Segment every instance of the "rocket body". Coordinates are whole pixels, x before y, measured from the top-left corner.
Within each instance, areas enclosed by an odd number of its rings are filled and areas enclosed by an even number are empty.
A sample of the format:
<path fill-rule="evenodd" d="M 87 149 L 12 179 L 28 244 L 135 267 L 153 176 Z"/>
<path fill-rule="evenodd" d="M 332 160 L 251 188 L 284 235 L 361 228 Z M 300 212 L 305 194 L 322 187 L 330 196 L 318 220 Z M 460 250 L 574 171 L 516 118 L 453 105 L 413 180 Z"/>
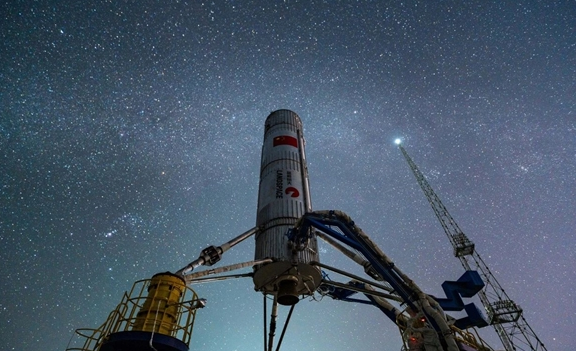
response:
<path fill-rule="evenodd" d="M 265 123 L 264 141 L 262 149 L 260 179 L 256 225 L 259 229 L 256 236 L 255 259 L 273 258 L 274 262 L 255 267 L 254 282 L 256 291 L 278 295 L 278 303 L 286 305 L 292 305 L 299 301 L 298 295 L 311 295 L 320 284 L 321 276 L 319 268 L 308 263 L 319 260 L 316 236 L 312 237 L 304 251 L 297 251 L 290 247 L 287 232 L 303 214 L 312 210 L 309 190 L 308 169 L 307 169 L 301 120 L 297 114 L 289 110 L 278 110 L 269 115 Z"/>

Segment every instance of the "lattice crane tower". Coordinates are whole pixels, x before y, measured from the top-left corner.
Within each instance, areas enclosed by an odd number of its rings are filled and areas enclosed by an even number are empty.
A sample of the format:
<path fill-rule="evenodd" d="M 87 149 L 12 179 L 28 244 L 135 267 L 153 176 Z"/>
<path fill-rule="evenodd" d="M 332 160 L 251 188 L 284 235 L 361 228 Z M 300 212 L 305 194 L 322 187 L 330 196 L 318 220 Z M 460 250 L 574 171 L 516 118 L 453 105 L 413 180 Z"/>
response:
<path fill-rule="evenodd" d="M 478 294 L 488 316 L 488 321 L 495 329 L 506 351 L 526 350 L 539 351 L 546 351 L 545 347 L 523 316 L 521 307 L 511 300 L 476 250 L 474 244 L 463 232 L 448 211 L 411 158 L 398 140 L 396 142 L 409 165 L 415 177 L 426 196 L 433 210 L 440 222 L 454 250 L 454 254 L 460 261 L 465 270 L 476 270 L 481 275 L 486 287 Z"/>

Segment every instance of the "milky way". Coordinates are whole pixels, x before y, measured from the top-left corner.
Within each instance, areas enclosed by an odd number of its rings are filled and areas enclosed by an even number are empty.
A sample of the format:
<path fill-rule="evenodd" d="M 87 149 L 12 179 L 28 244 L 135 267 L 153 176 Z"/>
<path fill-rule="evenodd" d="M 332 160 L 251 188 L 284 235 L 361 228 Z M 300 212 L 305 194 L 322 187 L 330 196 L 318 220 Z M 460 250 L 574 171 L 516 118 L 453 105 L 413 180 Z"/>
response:
<path fill-rule="evenodd" d="M 549 350 L 572 350 L 574 343 L 576 273 L 576 8 L 571 1 L 432 1 L 387 2 L 383 1 L 10 1 L 0 4 L 0 259 L 0 324 L 0 350 L 63 351 L 76 328 L 98 327 L 135 281 L 163 271 L 175 271 L 194 259 L 203 247 L 224 242 L 255 226 L 260 154 L 264 120 L 270 112 L 284 107 L 300 114 L 304 125 L 313 209 L 342 209 L 415 281 L 429 294 L 442 295 L 441 282 L 458 278 L 463 271 L 442 229 L 394 141 L 399 138 L 511 298 L 523 307 L 526 319 Z M 374 307 L 324 299 L 320 302 L 303 300 L 297 306 L 282 347 L 287 350 L 401 350 L 398 328 Z M 193 287 L 209 303 L 198 314 L 190 349 L 223 350 L 262 350 L 262 298 L 248 278 Z M 252 260 L 254 245 L 251 239 L 225 254 L 221 265 Z M 321 246 L 321 261 L 347 269 L 351 264 L 329 247 Z M 495 348 L 502 348 L 493 328 L 484 328 L 480 333 Z"/>

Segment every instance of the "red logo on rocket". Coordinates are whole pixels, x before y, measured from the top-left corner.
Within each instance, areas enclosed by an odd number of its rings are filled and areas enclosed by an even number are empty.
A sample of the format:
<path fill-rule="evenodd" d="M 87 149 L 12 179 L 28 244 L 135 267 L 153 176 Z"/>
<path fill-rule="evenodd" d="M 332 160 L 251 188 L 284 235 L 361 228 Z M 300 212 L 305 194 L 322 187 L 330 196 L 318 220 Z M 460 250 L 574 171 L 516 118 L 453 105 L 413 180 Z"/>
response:
<path fill-rule="evenodd" d="M 297 189 L 293 187 L 288 187 L 285 189 L 285 193 L 291 197 L 295 198 L 299 197 L 299 193 L 298 189 Z"/>

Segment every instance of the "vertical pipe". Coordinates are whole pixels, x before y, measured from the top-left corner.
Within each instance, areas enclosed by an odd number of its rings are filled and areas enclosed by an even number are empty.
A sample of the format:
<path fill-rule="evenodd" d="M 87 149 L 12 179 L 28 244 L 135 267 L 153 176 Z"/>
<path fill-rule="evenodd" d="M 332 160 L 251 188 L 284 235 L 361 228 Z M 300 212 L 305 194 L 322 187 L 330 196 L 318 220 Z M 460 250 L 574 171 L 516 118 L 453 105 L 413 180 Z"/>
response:
<path fill-rule="evenodd" d="M 277 313 L 278 305 L 277 298 L 278 297 L 274 296 L 273 305 L 271 315 L 270 326 L 268 344 L 268 351 L 272 351 L 275 333 L 277 317 Z"/>

